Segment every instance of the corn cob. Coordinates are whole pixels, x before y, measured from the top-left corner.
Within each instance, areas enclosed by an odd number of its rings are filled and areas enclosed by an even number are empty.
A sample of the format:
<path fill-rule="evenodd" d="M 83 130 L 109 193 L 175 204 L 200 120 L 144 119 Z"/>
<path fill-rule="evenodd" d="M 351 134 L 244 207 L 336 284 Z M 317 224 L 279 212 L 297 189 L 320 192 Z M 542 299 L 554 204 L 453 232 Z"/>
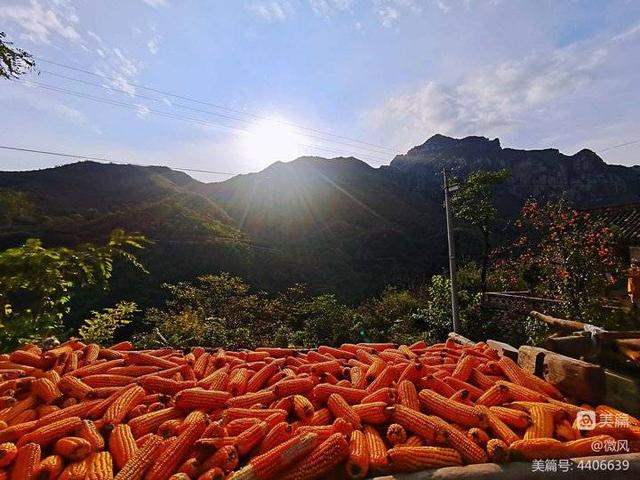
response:
<path fill-rule="evenodd" d="M 226 476 L 225 472 L 221 469 L 217 467 L 210 469 L 205 472 L 196 479 L 198 480 L 224 480 Z"/>
<path fill-rule="evenodd" d="M 507 385 L 500 383 L 501 384 L 495 383 L 497 384 L 492 385 L 488 390 L 477 399 L 476 403 L 480 405 L 488 406 L 492 406 L 501 405 L 508 402 L 510 400 L 511 396 L 509 388 Z"/>
<path fill-rule="evenodd" d="M 414 384 L 411 381 L 405 380 L 398 383 L 397 387 L 398 393 L 398 399 L 399 403 L 407 407 L 420 412 L 420 405 L 416 388 Z"/>
<path fill-rule="evenodd" d="M 72 463 L 66 466 L 66 467 L 60 475 L 59 480 L 85 480 L 88 471 L 89 457 L 88 457 L 81 461 Z"/>
<path fill-rule="evenodd" d="M 349 454 L 346 466 L 346 472 L 349 479 L 361 479 L 367 476 L 369 469 L 369 454 L 365 434 L 359 430 L 355 430 L 350 437 L 349 450 Z"/>
<path fill-rule="evenodd" d="M 381 401 L 391 405 L 396 402 L 396 389 L 388 387 L 384 387 L 377 390 L 371 393 L 362 399 L 362 403 L 366 403 L 377 402 Z"/>
<path fill-rule="evenodd" d="M 302 422 L 308 422 L 314 417 L 315 409 L 311 401 L 305 396 L 297 394 L 293 396 L 293 409 L 296 415 Z"/>
<path fill-rule="evenodd" d="M 10 480 L 30 480 L 35 479 L 40 463 L 41 457 L 41 446 L 35 443 L 27 443 L 18 449 L 10 471 Z"/>
<path fill-rule="evenodd" d="M 120 424 L 114 428 L 109 437 L 109 443 L 108 441 L 109 450 L 113 458 L 115 465 L 118 470 L 122 469 L 129 459 L 134 456 L 138 449 L 129 425 L 125 424 Z"/>
<path fill-rule="evenodd" d="M 469 393 L 469 395 L 472 400 L 475 400 L 482 396 L 484 392 L 483 390 L 469 383 L 450 376 L 445 376 L 443 380 L 445 383 L 455 390 L 466 389 Z"/>
<path fill-rule="evenodd" d="M 284 379 L 278 382 L 272 387 L 275 394 L 281 398 L 292 395 L 299 394 L 303 395 L 306 394 L 312 390 L 314 386 L 314 382 L 309 378 L 300 377 L 298 378 Z"/>
<path fill-rule="evenodd" d="M 534 438 L 532 439 L 525 439 L 514 442 L 509 446 L 509 453 L 512 458 L 517 459 L 529 460 L 540 459 L 551 459 L 566 458 L 571 454 L 565 445 L 557 439 L 549 438 Z"/>
<path fill-rule="evenodd" d="M 509 382 L 503 381 L 499 381 L 495 383 L 501 385 L 505 385 L 509 388 L 511 399 L 518 401 L 543 402 L 547 402 L 548 397 L 545 395 L 536 391 L 521 385 Z"/>
<path fill-rule="evenodd" d="M 563 420 L 555 424 L 554 437 L 565 442 L 575 440 L 581 437 L 579 429 L 573 427 L 571 423 L 567 420 Z"/>
<path fill-rule="evenodd" d="M 82 424 L 80 417 L 69 417 L 39 428 L 21 437 L 17 444 L 18 447 L 25 445 L 27 443 L 32 442 L 37 443 L 42 446 L 45 446 L 77 430 Z"/>
<path fill-rule="evenodd" d="M 37 398 L 30 396 L 24 399 L 19 401 L 16 403 L 4 413 L 0 414 L 0 420 L 2 420 L 9 424 L 17 417 L 22 413 L 27 410 L 33 409 L 37 403 Z"/>
<path fill-rule="evenodd" d="M 179 468 L 177 473 L 182 473 L 186 474 L 189 479 L 197 478 L 202 471 L 203 471 L 203 467 L 201 462 L 195 457 L 190 457 L 182 463 L 182 464 Z"/>
<path fill-rule="evenodd" d="M 465 463 L 484 463 L 488 460 L 485 451 L 470 439 L 466 436 L 464 432 L 457 429 L 442 420 L 437 420 L 440 425 L 440 431 L 446 438 L 446 443 L 452 448 L 458 451 Z"/>
<path fill-rule="evenodd" d="M 232 436 L 236 436 L 244 431 L 260 422 L 260 419 L 250 418 L 239 418 L 241 419 L 236 419 L 228 423 L 225 427 L 228 435 Z"/>
<path fill-rule="evenodd" d="M 262 420 L 266 420 L 269 417 L 274 414 L 278 414 L 286 417 L 287 413 L 285 410 L 277 409 L 264 409 L 242 408 L 229 408 L 224 411 L 224 418 L 226 422 L 239 418 L 257 418 Z"/>
<path fill-rule="evenodd" d="M 614 408 L 607 405 L 598 405 L 595 409 L 597 416 L 608 415 L 612 418 L 619 418 L 625 423 L 632 426 L 640 426 L 640 420 L 632 416 Z"/>
<path fill-rule="evenodd" d="M 130 351 L 132 352 L 128 352 L 127 357 L 128 362 L 137 365 L 144 365 L 155 366 L 159 367 L 163 369 L 170 369 L 177 366 L 175 363 L 155 355 L 147 353 Z"/>
<path fill-rule="evenodd" d="M 366 383 L 369 384 L 375 380 L 379 376 L 386 366 L 386 362 L 383 359 L 375 357 L 370 357 L 374 360 L 369 366 L 365 373 Z"/>
<path fill-rule="evenodd" d="M 36 476 L 37 480 L 54 480 L 58 478 L 64 469 L 65 464 L 64 460 L 61 456 L 53 454 L 47 457 L 42 460 L 38 469 Z"/>
<path fill-rule="evenodd" d="M 246 466 L 231 476 L 229 480 L 267 480 L 279 478 L 277 476 L 300 459 L 310 454 L 316 447 L 318 443 L 318 436 L 313 433 L 307 433 L 296 436 L 290 439 L 268 452 L 253 458 L 249 462 Z"/>
<path fill-rule="evenodd" d="M 23 436 L 27 434 L 37 427 L 38 421 L 35 420 L 27 422 L 6 427 L 0 431 L 0 442 L 4 443 L 7 442 L 16 442 Z"/>
<path fill-rule="evenodd" d="M 508 445 L 520 439 L 506 423 L 490 409 L 484 406 L 478 406 L 477 408 L 484 412 L 487 418 L 489 428 L 498 438 Z"/>
<path fill-rule="evenodd" d="M 79 437 L 62 437 L 54 444 L 54 453 L 55 453 L 71 461 L 78 461 L 87 457 L 92 452 L 92 445 L 86 440 Z"/>
<path fill-rule="evenodd" d="M 326 402 L 331 394 L 338 393 L 351 405 L 361 403 L 368 393 L 364 390 L 348 387 L 343 387 L 326 384 L 317 384 L 312 391 L 315 399 L 320 402 Z"/>
<path fill-rule="evenodd" d="M 486 447 L 487 453 L 490 461 L 496 463 L 504 463 L 508 461 L 509 457 L 509 452 L 508 447 L 506 443 L 499 439 L 493 439 L 488 440 Z"/>
<path fill-rule="evenodd" d="M 57 386 L 61 392 L 65 394 L 81 400 L 86 397 L 90 397 L 93 390 L 93 388 L 75 376 L 66 375 L 60 379 Z"/>
<path fill-rule="evenodd" d="M 236 437 L 235 446 L 240 456 L 246 454 L 259 444 L 266 436 L 269 430 L 268 424 L 264 421 L 261 421 L 243 432 Z"/>
<path fill-rule="evenodd" d="M 164 450 L 162 455 L 151 468 L 146 477 L 147 480 L 166 480 L 186 458 L 193 443 L 200 437 L 206 426 L 206 422 L 202 421 L 193 423 L 178 436 L 175 441 Z"/>
<path fill-rule="evenodd" d="M 266 365 L 256 372 L 248 381 L 246 387 L 246 392 L 255 392 L 259 390 L 264 386 L 268 379 L 276 373 L 279 368 L 279 364 L 273 362 Z"/>
<path fill-rule="evenodd" d="M 181 411 L 173 407 L 158 410 L 142 415 L 131 420 L 128 424 L 130 427 L 135 439 L 149 433 L 153 432 L 165 421 L 180 418 L 182 415 Z"/>
<path fill-rule="evenodd" d="M 519 429 L 527 428 L 531 423 L 531 419 L 528 413 L 523 411 L 505 407 L 491 406 L 490 410 L 493 414 L 508 426 Z"/>
<path fill-rule="evenodd" d="M 393 409 L 388 407 L 388 405 L 384 402 L 373 402 L 369 403 L 364 403 L 351 406 L 354 411 L 360 418 L 363 423 L 374 424 L 382 424 L 387 422 L 390 418 Z"/>
<path fill-rule="evenodd" d="M 348 421 L 356 429 L 360 428 L 361 420 L 358 414 L 344 399 L 343 397 L 338 394 L 331 394 L 327 401 L 327 406 L 334 417 L 337 418 L 341 417 Z"/>
<path fill-rule="evenodd" d="M 223 472 L 228 473 L 236 469 L 239 461 L 238 453 L 234 446 L 228 445 L 230 446 L 223 446 L 220 448 L 212 455 L 203 462 L 203 470 L 209 470 L 215 468 L 220 468 Z"/>
<path fill-rule="evenodd" d="M 175 405 L 177 408 L 190 410 L 195 409 L 211 410 L 224 407 L 226 402 L 231 396 L 228 392 L 208 390 L 204 390 L 199 388 L 194 388 L 181 391 L 175 397 Z"/>
<path fill-rule="evenodd" d="M 197 382 L 197 386 L 200 387 L 218 391 L 225 391 L 229 381 L 228 366 L 223 367 L 214 371 Z"/>
<path fill-rule="evenodd" d="M 131 409 L 132 409 L 142 402 L 145 396 L 145 391 L 142 387 L 135 385 L 126 388 L 108 408 L 104 414 L 103 420 L 108 426 L 112 427 L 120 423 L 124 420 Z"/>
<path fill-rule="evenodd" d="M 386 447 L 383 439 L 376 429 L 369 425 L 365 425 L 363 431 L 369 455 L 369 465 L 372 471 L 384 471 L 388 465 L 386 453 Z"/>
<path fill-rule="evenodd" d="M 225 389 L 235 397 L 244 395 L 246 393 L 247 383 L 251 376 L 253 372 L 248 369 L 244 368 L 240 368 L 235 370 L 230 374 L 229 381 Z"/>
<path fill-rule="evenodd" d="M 447 398 L 433 391 L 424 389 L 419 394 L 419 399 L 421 404 L 430 411 L 441 417 L 458 424 L 471 427 L 479 427 L 483 428 L 487 426 L 486 415 L 476 408 L 460 403 L 451 401 Z"/>
<path fill-rule="evenodd" d="M 151 435 L 145 443 L 127 462 L 115 477 L 115 480 L 141 480 L 147 471 L 157 460 L 156 456 L 162 448 L 163 444 L 162 440 L 159 436 Z"/>
<path fill-rule="evenodd" d="M 551 410 L 545 408 L 538 404 L 533 404 L 528 409 L 531 417 L 532 423 L 526 431 L 524 435 L 525 440 L 536 438 L 548 438 L 553 436 L 554 428 L 554 418 Z"/>
<path fill-rule="evenodd" d="M 455 402 L 461 403 L 467 405 L 473 406 L 475 404 L 471 401 L 469 391 L 465 389 L 460 389 L 462 390 L 458 390 L 455 394 L 450 397 L 449 398 L 450 401 Z"/>
<path fill-rule="evenodd" d="M 406 447 L 413 446 L 424 446 L 424 442 L 422 438 L 420 436 L 416 435 L 410 435 L 412 436 L 408 436 L 407 441 L 401 446 L 408 446 Z"/>
<path fill-rule="evenodd" d="M 397 447 L 391 448 L 388 452 L 389 462 L 394 471 L 409 472 L 448 466 L 462 465 L 462 460 L 460 454 L 454 449 L 442 447 Z"/>
<path fill-rule="evenodd" d="M 0 444 L 0 468 L 5 467 L 10 464 L 14 459 L 17 453 L 17 448 L 15 444 L 10 442 L 7 442 Z"/>
<path fill-rule="evenodd" d="M 83 438 L 88 441 L 91 445 L 94 452 L 104 449 L 105 444 L 104 439 L 102 435 L 98 430 L 94 422 L 90 420 L 82 420 L 82 425 L 78 428 L 77 433 L 78 437 Z"/>
<path fill-rule="evenodd" d="M 85 384 L 92 388 L 109 387 L 118 387 L 127 386 L 135 382 L 136 378 L 124 375 L 104 374 L 96 374 L 82 377 Z"/>
<path fill-rule="evenodd" d="M 418 384 L 421 389 L 428 389 L 438 393 L 443 396 L 448 398 L 455 394 L 455 389 L 449 385 L 445 383 L 442 379 L 438 378 L 433 374 L 429 374 L 423 378 L 419 380 Z"/>
<path fill-rule="evenodd" d="M 389 443 L 393 446 L 397 446 L 403 444 L 407 441 L 407 433 L 403 426 L 393 423 L 387 427 L 386 437 Z"/>
<path fill-rule="evenodd" d="M 58 388 L 55 383 L 47 378 L 40 378 L 34 380 L 31 384 L 31 390 L 33 394 L 34 394 L 46 403 L 51 403 L 57 400 L 62 396 L 62 392 Z"/>
<path fill-rule="evenodd" d="M 231 393 L 229 393 L 229 398 L 226 402 L 226 407 L 247 408 L 256 404 L 269 404 L 275 400 L 277 396 L 272 390 L 262 390 L 261 391 L 248 393 L 235 397 L 231 397 Z"/>
<path fill-rule="evenodd" d="M 105 451 L 96 453 L 89 458 L 88 462 L 86 480 L 111 480 L 114 478 L 113 473 L 113 461 L 110 453 Z"/>
<path fill-rule="evenodd" d="M 451 376 L 452 377 L 462 381 L 466 382 L 476 364 L 476 361 L 473 356 L 461 356 L 456 365 L 456 367 Z"/>
<path fill-rule="evenodd" d="M 349 445 L 342 434 L 336 433 L 331 436 L 317 447 L 303 460 L 282 476 L 281 480 L 315 480 L 322 479 L 347 457 L 349 453 Z"/>
<path fill-rule="evenodd" d="M 327 425 L 333 422 L 333 417 L 331 413 L 328 408 L 324 408 L 315 410 L 314 414 L 309 423 L 311 425 Z M 354 405 L 354 409 L 355 407 L 358 405 Z"/>
<path fill-rule="evenodd" d="M 485 447 L 490 438 L 484 430 L 474 427 L 467 431 L 467 436 L 478 445 L 482 447 Z"/>

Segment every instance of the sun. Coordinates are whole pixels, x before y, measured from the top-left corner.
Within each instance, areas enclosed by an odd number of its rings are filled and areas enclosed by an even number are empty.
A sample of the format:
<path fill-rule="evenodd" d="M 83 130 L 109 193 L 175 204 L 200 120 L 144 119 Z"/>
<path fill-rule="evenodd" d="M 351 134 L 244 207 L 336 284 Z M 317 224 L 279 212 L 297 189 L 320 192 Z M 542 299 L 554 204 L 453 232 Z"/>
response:
<path fill-rule="evenodd" d="M 295 128 L 287 124 L 285 120 L 281 119 L 270 119 L 259 120 L 243 133 L 240 140 L 242 152 L 253 164 L 264 166 L 277 161 L 289 161 L 305 154 L 305 149 L 304 145 L 306 140 L 303 135 L 297 132 Z"/>

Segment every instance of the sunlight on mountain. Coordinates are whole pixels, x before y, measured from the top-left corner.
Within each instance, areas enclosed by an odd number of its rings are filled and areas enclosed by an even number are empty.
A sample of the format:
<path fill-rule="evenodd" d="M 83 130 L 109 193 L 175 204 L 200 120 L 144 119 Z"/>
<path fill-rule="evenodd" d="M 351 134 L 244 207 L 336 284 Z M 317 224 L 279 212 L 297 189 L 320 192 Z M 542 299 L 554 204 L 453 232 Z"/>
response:
<path fill-rule="evenodd" d="M 243 155 L 261 164 L 255 166 L 264 167 L 276 161 L 289 161 L 309 152 L 307 148 L 303 145 L 309 142 L 306 137 L 287 124 L 284 119 L 262 119 L 251 126 L 248 132 L 241 133 L 240 140 L 240 146 Z"/>

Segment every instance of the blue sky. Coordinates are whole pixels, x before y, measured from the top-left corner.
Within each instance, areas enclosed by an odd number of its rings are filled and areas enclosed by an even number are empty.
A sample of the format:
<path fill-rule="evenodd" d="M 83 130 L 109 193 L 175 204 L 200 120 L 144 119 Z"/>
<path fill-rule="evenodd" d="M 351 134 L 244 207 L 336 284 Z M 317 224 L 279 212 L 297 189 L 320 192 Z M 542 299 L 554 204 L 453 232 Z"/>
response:
<path fill-rule="evenodd" d="M 6 120 L 0 130 L 0 144 L 110 158 L 114 160 L 231 172 L 256 171 L 277 160 L 287 161 L 305 153 L 326 156 L 354 155 L 377 167 L 437 132 L 454 136 L 481 135 L 500 138 L 504 146 L 520 148 L 558 148 L 569 155 L 586 146 L 597 151 L 640 138 L 640 1 L 462 0 L 240 0 L 195 1 L 177 0 L 0 0 L 0 27 L 14 43 L 41 58 L 92 72 L 94 76 L 40 61 L 40 76 L 30 75 L 20 82 L 3 82 L 0 89 L 0 107 Z M 66 159 L 0 150 L 0 170 L 24 170 L 66 163 Z M 640 164 L 640 143 L 601 152 L 608 163 Z M 205 104 L 144 90 L 143 86 L 195 99 Z M 223 180 L 225 176 L 193 174 L 204 181 Z M 78 94 L 105 100 L 111 104 L 80 98 Z"/>

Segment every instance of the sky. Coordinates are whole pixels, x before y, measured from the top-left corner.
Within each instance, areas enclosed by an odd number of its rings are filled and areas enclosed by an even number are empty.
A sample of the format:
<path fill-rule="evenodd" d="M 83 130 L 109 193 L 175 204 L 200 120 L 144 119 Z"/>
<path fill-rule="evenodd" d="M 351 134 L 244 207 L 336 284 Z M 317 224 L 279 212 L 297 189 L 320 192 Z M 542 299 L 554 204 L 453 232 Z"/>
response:
<path fill-rule="evenodd" d="M 0 145 L 82 155 L 124 162 L 231 173 L 257 172 L 275 161 L 289 161 L 300 155 L 355 156 L 376 167 L 437 133 L 458 137 L 473 135 L 499 137 L 504 148 L 557 148 L 568 155 L 589 147 L 611 164 L 640 165 L 640 141 L 620 148 L 611 148 L 640 138 L 640 0 L 209 0 L 0 0 L 0 27 L 9 41 L 35 55 L 40 73 L 0 83 L 0 109 L 3 115 Z M 0 150 L 0 170 L 29 170 L 69 163 L 74 159 Z M 192 176 L 204 181 L 222 181 L 229 175 L 191 171 Z"/>

